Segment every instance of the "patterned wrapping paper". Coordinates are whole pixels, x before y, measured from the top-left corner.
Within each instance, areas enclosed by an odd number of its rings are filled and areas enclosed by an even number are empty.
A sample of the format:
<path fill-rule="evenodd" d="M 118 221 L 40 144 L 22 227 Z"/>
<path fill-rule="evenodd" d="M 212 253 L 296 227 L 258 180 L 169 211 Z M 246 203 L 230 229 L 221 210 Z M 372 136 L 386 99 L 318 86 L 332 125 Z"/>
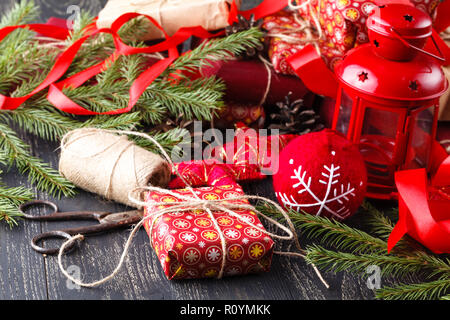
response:
<path fill-rule="evenodd" d="M 338 60 L 348 51 L 353 48 L 369 41 L 367 33 L 366 22 L 369 15 L 377 5 L 386 4 L 393 1 L 381 0 L 376 1 L 370 0 L 311 0 L 311 5 L 298 10 L 300 15 L 304 18 L 312 22 L 313 15 L 319 18 L 320 25 L 325 37 L 324 43 L 320 44 L 321 49 L 326 49 L 322 53 L 328 56 L 327 60 L 330 65 L 334 66 L 337 61 L 332 62 L 329 59 L 332 54 L 336 54 L 336 60 Z M 441 0 L 413 0 L 411 3 L 432 16 Z M 296 0 L 297 4 L 305 2 Z"/>
<path fill-rule="evenodd" d="M 287 41 L 279 37 L 272 37 L 270 38 L 268 54 L 276 72 L 287 75 L 296 75 L 294 71 L 287 62 L 287 58 L 301 50 L 310 42 L 303 41 L 308 38 L 306 32 L 289 32 L 289 37 L 293 37 L 298 38 L 298 43 L 294 41 Z M 295 13 L 285 11 L 281 11 L 276 14 L 265 18 L 264 21 L 263 28 L 274 34 L 284 32 L 295 29 L 300 28 L 300 24 L 295 20 Z M 342 58 L 344 54 L 334 45 L 327 40 L 319 40 L 316 44 L 318 47 L 327 66 L 332 69 Z M 318 37 L 318 33 L 314 33 L 313 36 Z"/>
<path fill-rule="evenodd" d="M 229 128 L 233 128 L 236 123 L 241 122 L 247 126 L 256 129 L 263 128 L 266 117 L 264 107 L 256 105 L 250 105 L 234 103 L 228 102 L 226 106 L 218 112 L 218 116 L 214 119 L 214 123 L 215 127 L 224 129 Z"/>
<path fill-rule="evenodd" d="M 285 59 L 303 49 L 307 42 L 302 42 L 302 40 L 307 38 L 306 32 L 302 31 L 288 33 L 290 37 L 298 38 L 299 42 L 295 43 L 284 40 L 279 37 L 269 37 L 269 49 L 268 54 L 271 61 L 276 72 L 288 75 L 295 75 L 295 73 Z M 292 12 L 281 11 L 273 15 L 264 18 L 264 22 L 262 28 L 268 31 L 268 34 L 279 34 L 284 32 L 301 28 L 301 25 L 296 21 Z"/>
<path fill-rule="evenodd" d="M 151 235 L 150 232 L 151 218 L 143 224 L 152 241 L 153 246 L 168 279 L 187 279 L 217 277 L 221 267 L 223 257 L 222 246 L 218 231 L 214 227 L 211 219 L 204 210 L 168 213 L 156 219 Z M 274 246 L 274 242 L 270 237 L 248 224 L 249 222 L 265 230 L 258 217 L 251 210 L 233 210 L 243 218 L 235 218 L 224 212 L 213 212 L 215 217 L 226 240 L 226 262 L 224 270 L 224 276 L 241 275 L 251 273 L 266 272 L 270 269 Z M 227 199 L 244 195 L 242 188 L 236 184 L 197 188 L 195 190 L 199 198 L 208 200 Z M 180 202 L 176 197 L 155 192 L 147 192 L 146 201 L 169 202 Z M 183 196 L 192 196 L 189 190 L 185 189 L 172 190 Z M 144 210 L 145 216 L 151 215 L 154 209 L 150 203 Z M 249 204 L 247 200 L 227 200 L 245 204 Z M 160 205 L 160 209 L 166 207 Z"/>

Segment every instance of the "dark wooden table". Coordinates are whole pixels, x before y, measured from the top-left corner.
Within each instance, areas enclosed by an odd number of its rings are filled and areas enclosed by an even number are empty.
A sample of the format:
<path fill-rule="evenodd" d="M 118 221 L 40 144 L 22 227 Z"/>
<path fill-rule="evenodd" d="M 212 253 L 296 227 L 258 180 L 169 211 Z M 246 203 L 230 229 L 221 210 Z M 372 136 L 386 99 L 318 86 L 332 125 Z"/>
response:
<path fill-rule="evenodd" d="M 221 280 L 210 280 L 167 281 L 158 260 L 149 243 L 148 236 L 142 228 L 134 241 L 125 264 L 116 278 L 101 286 L 93 289 L 75 288 L 72 283 L 68 282 L 58 268 L 57 259 L 52 256 L 45 257 L 33 251 L 29 244 L 31 238 L 42 231 L 65 227 L 74 224 L 66 223 L 45 223 L 21 221 L 18 227 L 9 229 L 4 223 L 0 224 L 0 299 L 189 299 L 240 299 L 373 299 L 373 293 L 367 286 L 362 274 L 341 273 L 337 274 L 325 273 L 325 278 L 332 286 L 328 291 L 318 280 L 311 267 L 300 259 L 274 256 L 271 272 L 264 274 L 225 278 Z M 90 237 L 81 244 L 79 249 L 64 258 L 64 264 L 76 270 L 80 270 L 84 281 L 94 281 L 110 273 L 114 268 L 118 260 L 129 231 L 125 230 L 115 233 Z M 42 13 L 41 18 L 44 22 L 49 16 L 67 17 L 66 9 L 69 5 L 77 4 L 96 13 L 101 9 L 106 0 L 34 0 L 41 5 Z M 122 206 L 105 201 L 94 195 L 80 191 L 76 198 L 56 200 L 61 210 L 123 210 Z M 39 156 L 57 168 L 58 158 L 57 145 L 24 135 L 23 137 L 31 144 L 34 155 Z M 247 193 L 260 195 L 273 198 L 271 179 L 265 181 L 243 186 Z M 25 177 L 13 170 L 3 176 L 4 182 L 10 186 L 29 185 Z M 14 0 L 1 0 L 0 5 L 2 12 L 11 6 Z M 260 0 L 244 0 L 247 8 Z M 46 194 L 36 192 L 39 199 L 49 199 Z M 358 220 L 350 222 L 358 226 Z M 286 245 L 280 249 L 290 249 Z"/>

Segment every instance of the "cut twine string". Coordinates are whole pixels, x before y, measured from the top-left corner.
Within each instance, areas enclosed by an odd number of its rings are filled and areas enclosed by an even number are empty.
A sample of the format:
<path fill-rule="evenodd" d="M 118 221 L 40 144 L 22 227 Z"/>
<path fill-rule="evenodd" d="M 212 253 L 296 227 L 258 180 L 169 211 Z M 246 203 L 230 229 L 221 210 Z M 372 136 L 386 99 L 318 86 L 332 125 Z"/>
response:
<path fill-rule="evenodd" d="M 304 1 L 298 5 L 294 5 L 293 0 L 289 0 L 288 5 L 289 9 L 294 12 L 293 16 L 295 21 L 300 27 L 296 28 L 282 27 L 283 26 L 277 27 L 279 31 L 273 32 L 269 32 L 265 37 L 278 38 L 285 42 L 292 44 L 309 44 L 309 43 L 313 44 L 320 55 L 320 50 L 318 44 L 319 40 L 323 39 L 323 32 L 320 23 L 317 11 L 316 12 L 312 5 L 311 0 Z M 298 13 L 298 10 L 306 8 L 308 7 L 309 14 L 313 21 L 314 27 L 311 25 L 310 21 L 307 21 L 301 18 Z M 300 33 L 304 33 L 304 37 L 300 38 L 297 34 Z M 319 0 L 319 12 L 321 4 Z M 315 32 L 319 35 L 314 36 Z"/>
<path fill-rule="evenodd" d="M 284 240 L 293 240 L 299 252 L 273 252 L 280 255 L 295 256 L 306 258 L 305 253 L 301 246 L 293 224 L 286 212 L 276 203 L 269 199 L 262 197 L 245 195 L 233 197 L 226 200 L 206 200 L 200 199 L 195 191 L 180 173 L 164 149 L 157 141 L 147 134 L 130 131 L 124 131 L 93 129 L 84 129 L 87 130 L 100 131 L 119 134 L 138 136 L 147 139 L 157 146 L 170 165 L 174 168 L 176 174 L 185 184 L 192 196 L 181 195 L 170 190 L 152 186 L 138 187 L 128 192 L 129 199 L 137 205 L 141 206 L 151 206 L 156 210 L 147 216 L 134 226 L 126 242 L 119 261 L 117 265 L 111 274 L 97 281 L 87 283 L 75 278 L 67 272 L 62 263 L 62 257 L 67 246 L 71 245 L 75 241 L 84 239 L 83 235 L 80 234 L 73 236 L 63 243 L 58 254 L 58 264 L 61 271 L 67 278 L 76 284 L 83 287 L 94 287 L 104 283 L 115 277 L 120 270 L 124 262 L 135 234 L 146 221 L 151 219 L 150 230 L 149 234 L 151 234 L 154 224 L 158 218 L 170 212 L 182 212 L 202 208 L 210 217 L 220 237 L 223 253 L 221 268 L 217 278 L 222 278 L 224 271 L 226 260 L 226 242 L 223 234 L 214 216 L 213 211 L 221 211 L 238 218 L 242 218 L 242 216 L 232 210 L 235 209 L 243 209 L 253 211 L 284 231 L 288 236 L 278 235 L 267 231 L 246 220 L 246 223 L 263 233 L 277 239 Z M 284 226 L 277 221 L 263 214 L 251 205 L 241 202 L 232 202 L 244 200 L 259 200 L 273 205 L 282 215 L 285 219 L 289 227 Z M 153 191 L 171 195 L 181 200 L 181 202 L 168 203 L 151 201 L 146 202 L 131 197 L 137 190 L 142 190 Z M 320 272 L 314 264 L 312 264 L 313 269 L 322 283 L 328 289 L 329 285 L 323 278 Z M 165 206 L 159 210 L 159 206 Z"/>

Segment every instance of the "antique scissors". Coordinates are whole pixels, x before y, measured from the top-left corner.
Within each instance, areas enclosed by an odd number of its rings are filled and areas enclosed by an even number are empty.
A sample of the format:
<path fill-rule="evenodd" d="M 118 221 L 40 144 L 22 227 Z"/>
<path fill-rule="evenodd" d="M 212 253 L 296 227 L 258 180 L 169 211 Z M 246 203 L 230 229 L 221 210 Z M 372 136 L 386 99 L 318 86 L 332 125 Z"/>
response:
<path fill-rule="evenodd" d="M 25 219 L 39 221 L 60 221 L 83 220 L 95 220 L 99 223 L 96 225 L 58 230 L 44 232 L 35 236 L 31 241 L 31 245 L 34 250 L 43 254 L 55 254 L 59 252 L 60 248 L 45 248 L 38 244 L 44 240 L 54 238 L 70 239 L 71 236 L 79 234 L 84 235 L 88 235 L 97 234 L 132 225 L 138 223 L 142 218 L 142 212 L 137 210 L 115 213 L 108 212 L 88 211 L 59 212 L 57 205 L 51 201 L 39 200 L 34 200 L 20 205 L 19 209 Z M 43 206 L 51 209 L 50 213 L 42 215 L 31 215 L 26 213 L 31 209 L 39 206 Z M 73 243 L 68 246 L 66 251 L 70 251 L 74 247 L 75 243 Z"/>

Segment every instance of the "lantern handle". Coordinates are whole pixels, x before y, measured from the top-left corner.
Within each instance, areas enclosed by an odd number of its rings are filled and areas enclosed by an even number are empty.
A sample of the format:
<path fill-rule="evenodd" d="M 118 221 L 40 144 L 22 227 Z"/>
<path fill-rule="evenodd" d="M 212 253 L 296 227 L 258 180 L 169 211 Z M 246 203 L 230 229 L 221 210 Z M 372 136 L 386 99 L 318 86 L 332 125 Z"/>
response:
<path fill-rule="evenodd" d="M 430 52 L 429 52 L 418 47 L 413 45 L 404 39 L 400 33 L 393 27 L 390 28 L 390 29 L 395 37 L 408 47 L 412 48 L 422 53 L 432 57 L 443 62 L 447 61 L 446 60 L 443 56 L 443 55 L 433 36 L 431 34 L 431 38 L 434 44 L 440 55 L 440 56 L 435 55 Z"/>

